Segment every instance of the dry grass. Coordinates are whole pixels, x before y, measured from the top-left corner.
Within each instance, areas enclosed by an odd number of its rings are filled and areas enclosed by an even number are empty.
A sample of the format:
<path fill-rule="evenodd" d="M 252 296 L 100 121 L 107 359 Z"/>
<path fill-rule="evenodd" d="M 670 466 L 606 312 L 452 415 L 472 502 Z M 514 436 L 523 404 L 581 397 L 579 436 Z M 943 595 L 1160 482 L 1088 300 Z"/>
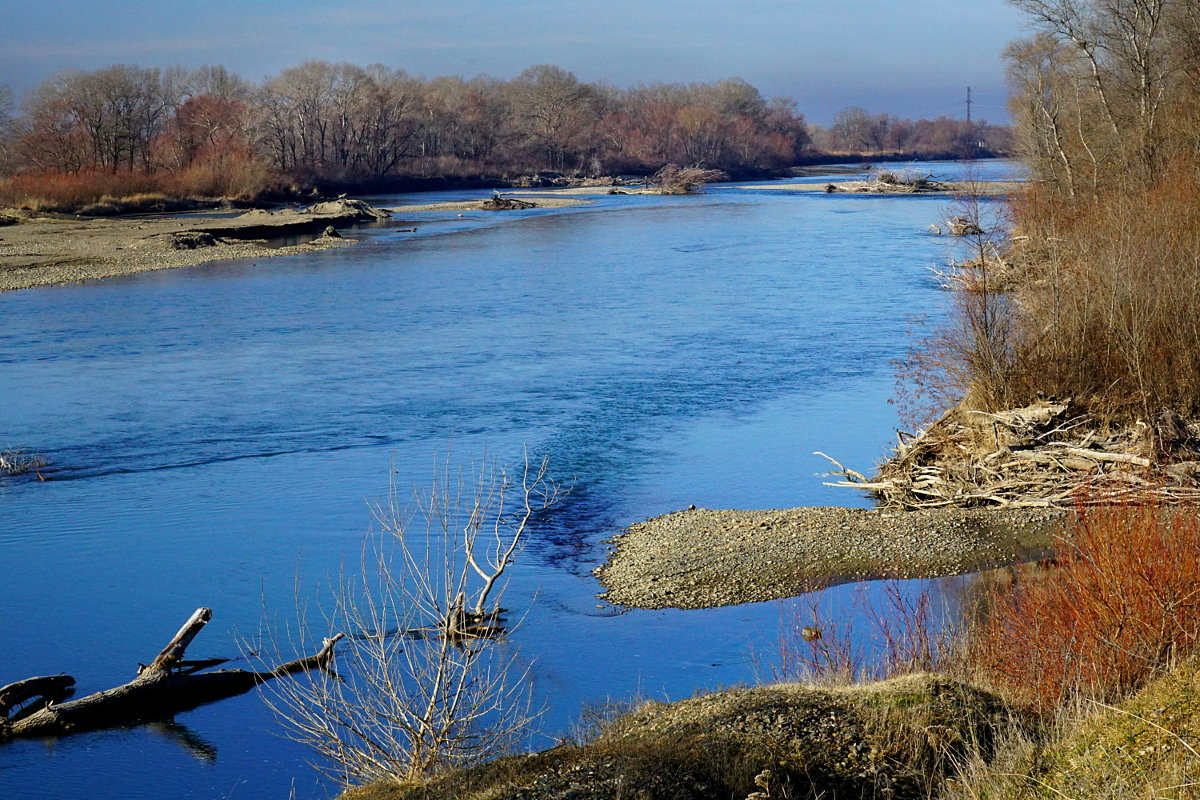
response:
<path fill-rule="evenodd" d="M 906 675 L 929 673 L 943 669 L 952 650 L 951 637 L 928 589 L 913 593 L 906 592 L 902 581 L 892 580 L 883 583 L 882 600 L 873 602 L 863 589 L 854 599 L 868 630 L 855 629 L 843 612 L 841 622 L 835 621 L 837 614 L 824 615 L 816 601 L 795 600 L 782 604 L 780 634 L 773 660 L 766 671 L 774 682 L 797 682 L 825 686 L 848 686 L 856 683 L 886 680 Z"/>
<path fill-rule="evenodd" d="M 1014 206 L 1018 227 L 1029 236 L 1026 257 L 1038 266 L 1015 295 L 1014 321 L 1018 330 L 1004 389 L 1019 402 L 1042 392 L 1074 399 L 1107 416 L 1149 418 L 1164 408 L 1190 416 L 1200 412 L 1200 319 L 1195 312 L 1195 301 L 1200 292 L 1200 183 L 1193 169 L 1181 169 L 1164 176 L 1153 189 L 1139 194 L 1113 193 L 1069 208 L 1036 193 Z"/>
<path fill-rule="evenodd" d="M 1073 800 L 1126 800 L 1133 797 L 1148 800 L 1195 800 L 1200 797 L 1200 671 L 1195 663 L 1187 663 L 1151 683 L 1128 700 L 1117 705 L 1078 700 L 1058 709 L 1041 731 L 1025 726 L 1012 726 L 1000 742 L 990 761 L 973 757 L 963 764 L 943 797 L 947 800 L 1050 800 L 1054 798 Z"/>
<path fill-rule="evenodd" d="M 387 798 L 481 800 L 499 798 L 640 798 L 644 800 L 710 800 L 714 798 L 771 798 L 868 797 L 921 800 L 934 796 L 968 751 L 985 759 L 1005 714 L 992 696 L 935 676 L 915 675 L 883 683 L 832 690 L 790 685 L 726 691 L 669 704 L 649 703 L 603 725 L 594 739 L 582 745 L 567 744 L 533 755 L 512 757 L 448 775 L 420 788 L 381 784 L 346 793 L 345 800 L 383 800 Z"/>
<path fill-rule="evenodd" d="M 949 323 L 922 337 L 910 356 L 897 364 L 899 403 L 912 421 L 929 421 L 932 409 L 946 409 L 964 399 L 970 408 L 991 412 L 1028 405 L 1045 396 L 1071 398 L 1078 407 L 1102 420 L 1123 423 L 1149 421 L 1166 409 L 1192 419 L 1200 414 L 1200 316 L 1194 311 L 1200 292 L 1200 181 L 1195 169 L 1184 165 L 1163 173 L 1151 188 L 1135 191 L 1112 191 L 1069 201 L 1037 184 L 1009 202 L 1015 234 L 1009 246 L 981 237 L 968 262 L 948 270 L 950 288 L 957 290 Z M 963 203 L 980 208 L 979 199 L 966 194 Z"/>
<path fill-rule="evenodd" d="M 77 173 L 20 174 L 0 181 L 0 206 L 18 207 L 35 211 L 99 215 L 176 210 L 187 206 L 183 201 L 194 198 L 220 198 L 250 200 L 277 189 L 279 181 L 262 162 L 251 157 L 235 154 L 197 163 L 178 172 L 85 170 Z"/>

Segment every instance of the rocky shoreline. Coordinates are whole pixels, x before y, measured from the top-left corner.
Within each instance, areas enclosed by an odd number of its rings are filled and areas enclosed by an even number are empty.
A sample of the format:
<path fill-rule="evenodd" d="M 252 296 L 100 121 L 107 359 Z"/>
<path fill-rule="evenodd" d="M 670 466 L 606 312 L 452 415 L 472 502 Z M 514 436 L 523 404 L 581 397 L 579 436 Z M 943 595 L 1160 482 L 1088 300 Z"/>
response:
<path fill-rule="evenodd" d="M 755 511 L 695 509 L 674 512 L 633 525 L 612 540 L 615 547 L 606 564 L 595 571 L 606 590 L 602 597 L 613 604 L 630 607 L 696 609 L 784 598 L 836 584 L 872 578 L 920 578 L 963 574 L 1018 561 L 1044 557 L 1051 553 L 1054 535 L 1068 519 L 1069 511 L 1051 508 L 993 509 L 944 508 L 914 511 L 820 507 Z"/>

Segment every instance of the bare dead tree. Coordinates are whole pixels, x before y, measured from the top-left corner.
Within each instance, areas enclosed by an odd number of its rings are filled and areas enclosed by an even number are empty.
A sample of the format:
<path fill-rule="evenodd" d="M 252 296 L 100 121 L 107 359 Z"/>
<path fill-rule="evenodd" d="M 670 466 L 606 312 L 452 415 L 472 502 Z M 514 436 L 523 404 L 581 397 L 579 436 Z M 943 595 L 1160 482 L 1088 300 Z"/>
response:
<path fill-rule="evenodd" d="M 394 484 L 385 503 L 374 509 L 379 529 L 365 540 L 359 575 L 339 579 L 325 623 L 330 630 L 347 630 L 347 642 L 339 653 L 338 673 L 316 672 L 270 690 L 268 700 L 288 728 L 290 737 L 313 748 L 322 759 L 317 768 L 344 784 L 381 780 L 418 784 L 444 769 L 478 763 L 508 750 L 536 718 L 529 690 L 529 667 L 510 642 L 500 602 L 506 583 L 505 572 L 521 549 L 535 515 L 558 503 L 566 491 L 551 480 L 544 460 L 525 464 L 518 475 L 486 463 L 465 474 L 442 468 L 432 488 L 413 504 L 404 504 Z"/>

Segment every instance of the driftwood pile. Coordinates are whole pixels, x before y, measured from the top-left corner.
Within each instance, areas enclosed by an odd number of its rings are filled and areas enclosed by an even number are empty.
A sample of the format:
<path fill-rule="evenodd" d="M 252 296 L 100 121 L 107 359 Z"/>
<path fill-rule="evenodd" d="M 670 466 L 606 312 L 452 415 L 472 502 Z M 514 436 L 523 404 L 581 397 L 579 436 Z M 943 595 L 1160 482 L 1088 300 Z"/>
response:
<path fill-rule="evenodd" d="M 659 193 L 665 195 L 679 195 L 692 193 L 700 190 L 708 183 L 729 179 L 728 175 L 720 170 L 706 168 L 699 166 L 683 167 L 673 164 L 667 164 L 652 176 L 651 183 L 658 188 Z"/>
<path fill-rule="evenodd" d="M 1008 250 L 988 244 L 983 256 L 960 261 L 950 261 L 946 266 L 930 268 L 941 287 L 948 290 L 978 293 L 996 293 L 1012 291 L 1026 279 L 1027 275 L 1022 262 L 1010 259 Z M 936 225 L 931 225 L 930 232 L 940 232 Z"/>
<path fill-rule="evenodd" d="M 852 181 L 841 184 L 827 183 L 825 190 L 827 194 L 840 192 L 859 193 L 894 194 L 946 192 L 949 187 L 929 174 L 914 173 L 909 171 L 875 171 L 864 181 Z"/>
<path fill-rule="evenodd" d="M 1123 429 L 1108 429 L 1089 414 L 1072 409 L 1070 401 L 1045 402 L 993 414 L 956 406 L 918 435 L 898 434 L 897 448 L 871 480 L 831 459 L 838 469 L 833 473 L 844 479 L 828 484 L 871 491 L 883 507 L 903 509 L 946 507 L 1059 507 L 1130 502 L 1200 503 L 1200 439 L 1190 424 L 1168 411 L 1149 423 L 1140 422 Z"/>
<path fill-rule="evenodd" d="M 340 634 L 325 640 L 320 652 L 265 671 L 226 669 L 209 672 L 199 671 L 224 663 L 227 659 L 184 661 L 185 650 L 211 617 L 211 609 L 199 607 L 149 665 L 140 665 L 135 678 L 123 685 L 65 702 L 75 683 L 74 677 L 64 674 L 30 678 L 0 687 L 0 742 L 18 738 L 54 736 L 160 718 L 209 702 L 242 694 L 269 680 L 313 669 L 330 669 L 334 656 L 334 645 L 344 636 Z"/>
<path fill-rule="evenodd" d="M 480 203 L 480 209 L 490 211 L 522 210 L 536 208 L 536 203 L 503 196 L 498 193 L 494 193 L 492 197 Z"/>

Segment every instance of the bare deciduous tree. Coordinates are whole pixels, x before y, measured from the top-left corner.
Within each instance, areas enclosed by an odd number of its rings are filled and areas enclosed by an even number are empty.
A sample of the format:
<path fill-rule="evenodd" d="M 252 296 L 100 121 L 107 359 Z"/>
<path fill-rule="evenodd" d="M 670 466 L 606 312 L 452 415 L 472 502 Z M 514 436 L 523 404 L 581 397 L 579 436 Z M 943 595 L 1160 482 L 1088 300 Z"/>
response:
<path fill-rule="evenodd" d="M 267 697 L 295 739 L 312 747 L 322 757 L 325 773 L 346 784 L 377 780 L 418 783 L 445 769 L 481 762 L 511 747 L 535 720 L 527 678 L 529 668 L 509 641 L 500 604 L 507 569 L 522 546 L 535 516 L 558 502 L 566 491 L 549 479 L 546 461 L 525 465 L 518 476 L 486 463 L 465 476 L 443 469 L 431 490 L 417 500 L 415 514 L 404 507 L 394 486 L 385 504 L 375 509 L 380 530 L 364 545 L 360 576 L 340 579 L 326 623 L 329 629 L 347 632 L 347 642 L 338 654 L 337 672 L 314 672 L 274 689 Z"/>
<path fill-rule="evenodd" d="M 1071 91 L 1058 87 L 1053 90 L 1058 103 L 1068 103 L 1075 125 L 1075 147 L 1063 147 L 1061 155 L 1098 164 L 1110 162 L 1122 165 L 1109 171 L 1123 183 L 1149 184 L 1173 154 L 1164 148 L 1169 140 L 1171 119 L 1164 119 L 1164 109 L 1170 109 L 1174 100 L 1190 90 L 1189 75 L 1195 75 L 1194 25 L 1198 17 L 1196 0 L 1009 0 L 1027 15 L 1042 39 L 1061 44 L 1073 57 L 1056 56 L 1053 61 L 1030 59 L 1030 44 L 1010 50 L 1010 76 L 1016 75 L 1017 104 L 1029 104 L 1022 96 L 1045 85 L 1048 79 L 1054 84 L 1075 83 Z"/>

